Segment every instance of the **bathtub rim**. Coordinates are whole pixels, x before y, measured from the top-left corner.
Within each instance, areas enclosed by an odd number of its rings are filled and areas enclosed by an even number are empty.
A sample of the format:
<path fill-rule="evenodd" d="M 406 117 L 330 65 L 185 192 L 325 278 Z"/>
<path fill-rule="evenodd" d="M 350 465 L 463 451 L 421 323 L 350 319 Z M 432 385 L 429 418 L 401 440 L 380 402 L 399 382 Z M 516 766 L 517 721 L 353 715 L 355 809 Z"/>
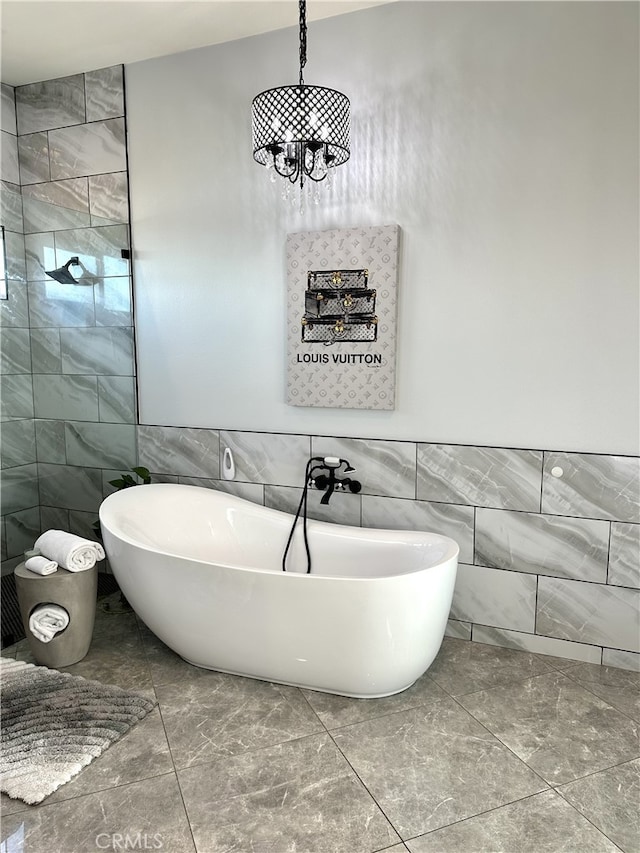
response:
<path fill-rule="evenodd" d="M 154 554 L 165 555 L 173 558 L 188 560 L 205 566 L 218 567 L 245 572 L 273 575 L 284 575 L 317 580 L 328 579 L 338 581 L 357 581 L 366 582 L 392 580 L 397 578 L 419 574 L 444 565 L 454 559 L 458 563 L 460 549 L 458 543 L 446 535 L 428 531 L 408 530 L 397 528 L 370 528 L 345 525 L 313 519 L 308 520 L 308 529 L 310 536 L 315 529 L 325 529 L 338 528 L 357 538 L 365 531 L 369 540 L 383 539 L 387 535 L 406 537 L 406 539 L 398 538 L 397 545 L 408 544 L 422 540 L 425 536 L 441 542 L 445 545 L 444 554 L 438 561 L 427 566 L 380 576 L 340 576 L 294 571 L 284 571 L 281 567 L 277 569 L 262 568 L 202 559 L 147 545 L 130 537 L 117 526 L 110 526 L 103 517 L 103 509 L 107 503 L 123 499 L 122 495 L 131 489 L 122 489 L 108 495 L 101 503 L 99 509 L 99 520 L 110 534 L 130 546 Z M 282 520 L 289 519 L 288 526 L 283 529 L 286 536 L 295 515 L 262 505 L 229 493 L 210 488 L 188 484 L 170 483 L 153 483 L 134 487 L 149 489 L 179 489 L 195 490 L 223 498 L 241 506 L 246 505 L 253 507 Z"/>

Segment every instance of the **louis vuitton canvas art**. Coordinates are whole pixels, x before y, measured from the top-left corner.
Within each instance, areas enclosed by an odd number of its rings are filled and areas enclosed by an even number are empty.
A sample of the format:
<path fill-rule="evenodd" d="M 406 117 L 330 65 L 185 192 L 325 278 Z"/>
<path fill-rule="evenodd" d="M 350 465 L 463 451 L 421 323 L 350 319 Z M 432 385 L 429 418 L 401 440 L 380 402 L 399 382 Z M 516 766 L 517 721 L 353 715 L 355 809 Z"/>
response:
<path fill-rule="evenodd" d="M 391 225 L 290 234 L 287 238 L 287 296 L 288 364 L 287 401 L 290 405 L 324 407 L 393 410 L 395 402 L 396 322 L 399 226 Z"/>

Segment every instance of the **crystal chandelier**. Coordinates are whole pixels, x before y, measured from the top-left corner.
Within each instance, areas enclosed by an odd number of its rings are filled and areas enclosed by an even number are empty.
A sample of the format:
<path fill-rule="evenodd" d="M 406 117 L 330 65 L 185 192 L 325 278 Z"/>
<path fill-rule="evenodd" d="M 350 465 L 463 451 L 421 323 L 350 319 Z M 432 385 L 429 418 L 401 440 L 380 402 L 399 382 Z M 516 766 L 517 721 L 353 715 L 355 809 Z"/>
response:
<path fill-rule="evenodd" d="M 303 78 L 303 69 L 306 63 L 306 0 L 299 0 L 299 50 L 300 68 L 298 85 L 271 88 L 253 98 L 252 110 L 253 157 L 260 164 L 272 170 L 272 181 L 276 173 L 302 189 L 307 178 L 315 182 L 323 181 L 332 169 L 348 160 L 350 153 L 350 101 L 344 94 L 330 88 L 305 85 Z"/>

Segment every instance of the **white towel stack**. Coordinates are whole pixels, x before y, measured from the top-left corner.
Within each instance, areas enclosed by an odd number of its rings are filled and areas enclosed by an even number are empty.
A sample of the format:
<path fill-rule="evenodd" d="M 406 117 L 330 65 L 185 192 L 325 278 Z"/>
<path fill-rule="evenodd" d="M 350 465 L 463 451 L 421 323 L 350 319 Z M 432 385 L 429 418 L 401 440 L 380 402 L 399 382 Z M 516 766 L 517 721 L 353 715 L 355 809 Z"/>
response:
<path fill-rule="evenodd" d="M 58 563 L 43 556 L 33 556 L 25 561 L 25 568 L 34 573 L 41 575 L 48 575 L 57 571 Z"/>
<path fill-rule="evenodd" d="M 29 628 L 33 635 L 39 640 L 44 643 L 50 642 L 56 634 L 66 628 L 70 620 L 68 612 L 61 606 L 53 604 L 44 604 L 34 609 L 29 619 Z"/>
<path fill-rule="evenodd" d="M 42 534 L 36 541 L 34 547 L 40 550 L 42 555 L 62 567 L 73 572 L 92 569 L 96 562 L 105 559 L 105 552 L 100 544 L 60 530 L 49 530 Z"/>

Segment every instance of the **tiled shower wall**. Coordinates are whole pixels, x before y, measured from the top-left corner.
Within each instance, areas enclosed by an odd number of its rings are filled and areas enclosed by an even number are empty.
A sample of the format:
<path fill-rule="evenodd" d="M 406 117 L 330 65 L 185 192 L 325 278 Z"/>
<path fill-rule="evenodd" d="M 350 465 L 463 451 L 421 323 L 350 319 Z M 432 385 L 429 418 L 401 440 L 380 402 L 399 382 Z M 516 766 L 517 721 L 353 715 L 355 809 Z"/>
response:
<path fill-rule="evenodd" d="M 59 527 L 81 533 L 91 532 L 93 505 L 71 501 L 67 494 L 85 485 L 86 494 L 102 482 L 104 468 L 126 469 L 135 463 L 135 398 L 130 263 L 121 253 L 129 247 L 129 211 L 122 66 L 118 66 L 15 88 L 15 165 L 12 188 L 19 182 L 22 196 L 21 220 L 24 244 L 21 287 L 10 287 L 10 300 L 2 315 L 3 325 L 11 327 L 10 337 L 3 333 L 3 350 L 14 373 L 3 377 L 3 405 L 9 418 L 31 418 L 29 464 L 24 454 L 19 473 L 3 476 L 3 514 L 10 510 L 6 523 L 6 559 L 2 571 L 10 571 L 41 528 Z M 65 264 L 72 256 L 79 256 L 80 265 L 70 268 L 79 285 L 60 284 L 44 274 Z M 20 529 L 13 521 L 20 514 Z"/>
<path fill-rule="evenodd" d="M 0 474 L 1 496 L 1 545 L 3 566 L 8 556 L 21 551 L 25 537 L 39 528 L 39 500 L 37 484 L 33 400 L 23 221 L 18 158 L 18 144 L 15 107 L 15 89 L 2 84 L 2 150 L 0 202 L 0 223 L 5 227 L 8 299 L 0 301 L 0 363 L 1 469 Z"/>
<path fill-rule="evenodd" d="M 374 440 L 149 426 L 138 426 L 139 461 L 153 472 L 155 481 L 181 481 L 226 490 L 267 506 L 294 512 L 300 497 L 305 464 L 310 455 L 338 455 L 355 465 L 363 487 L 361 494 L 335 493 L 327 508 L 319 504 L 320 492 L 311 492 L 310 514 L 324 520 L 365 527 L 431 530 L 451 536 L 460 546 L 459 569 L 449 627 L 450 635 L 562 657 L 640 669 L 640 459 L 633 457 Z M 220 480 L 221 455 L 228 446 L 235 456 L 236 480 L 230 483 Z"/>

